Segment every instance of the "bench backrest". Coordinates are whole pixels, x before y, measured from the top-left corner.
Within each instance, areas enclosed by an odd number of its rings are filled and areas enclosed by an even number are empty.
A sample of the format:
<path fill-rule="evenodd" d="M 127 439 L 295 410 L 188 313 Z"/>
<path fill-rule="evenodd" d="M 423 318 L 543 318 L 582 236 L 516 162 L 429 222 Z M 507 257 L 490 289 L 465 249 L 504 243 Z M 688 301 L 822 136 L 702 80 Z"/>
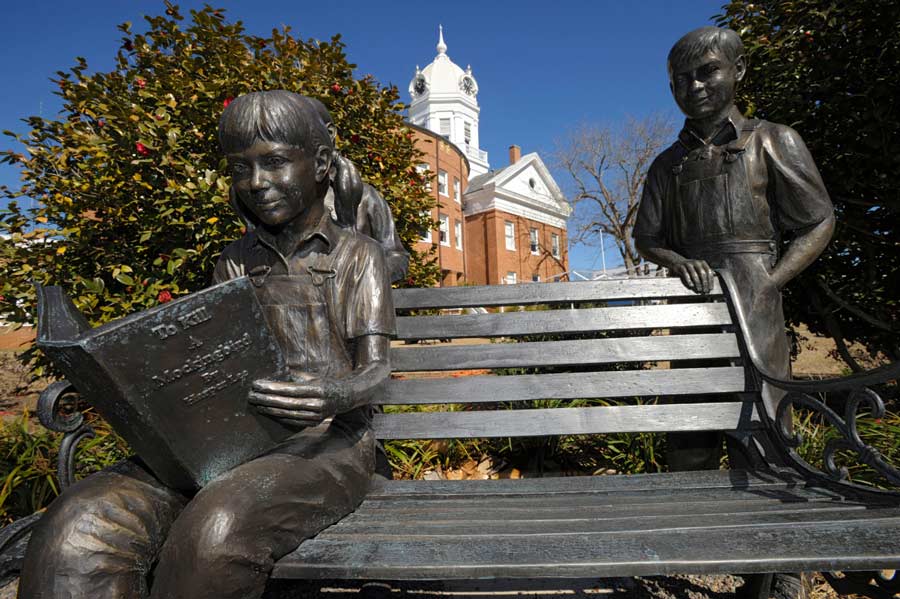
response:
<path fill-rule="evenodd" d="M 475 411 L 456 408 L 439 411 L 377 414 L 374 425 L 380 439 L 475 438 L 609 433 L 751 429 L 760 425 L 754 393 L 749 393 L 732 316 L 718 284 L 708 297 L 687 290 L 678 279 L 637 278 L 623 280 L 395 290 L 394 301 L 398 316 L 398 339 L 412 344 L 395 343 L 391 353 L 393 376 L 379 402 L 384 405 L 441 404 L 490 404 L 536 400 L 617 399 L 631 405 L 540 408 L 514 410 L 491 404 Z M 450 339 L 469 339 L 469 344 L 435 342 Z"/>

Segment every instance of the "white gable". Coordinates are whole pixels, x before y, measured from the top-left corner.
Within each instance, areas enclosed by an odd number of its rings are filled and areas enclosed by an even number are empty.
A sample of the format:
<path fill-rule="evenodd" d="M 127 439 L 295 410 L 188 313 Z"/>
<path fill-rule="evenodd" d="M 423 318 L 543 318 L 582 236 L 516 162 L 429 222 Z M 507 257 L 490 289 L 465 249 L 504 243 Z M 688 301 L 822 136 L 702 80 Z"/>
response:
<path fill-rule="evenodd" d="M 504 189 L 527 196 L 535 196 L 539 198 L 553 199 L 541 175 L 533 164 L 529 164 L 528 166 L 502 185 Z"/>
<path fill-rule="evenodd" d="M 566 228 L 566 220 L 571 212 L 571 208 L 552 176 L 537 153 L 531 153 L 524 156 L 517 162 L 495 173 L 475 188 L 465 194 L 466 206 L 465 214 L 469 215 L 493 209 L 517 215 L 560 228 Z"/>

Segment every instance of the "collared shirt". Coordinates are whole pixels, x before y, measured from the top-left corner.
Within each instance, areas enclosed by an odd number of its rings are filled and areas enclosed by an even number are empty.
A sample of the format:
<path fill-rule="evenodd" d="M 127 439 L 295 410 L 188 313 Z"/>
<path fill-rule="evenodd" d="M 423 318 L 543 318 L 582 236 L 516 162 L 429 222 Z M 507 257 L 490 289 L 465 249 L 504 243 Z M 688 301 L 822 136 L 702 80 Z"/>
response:
<path fill-rule="evenodd" d="M 382 249 L 375 241 L 350 229 L 343 228 L 334 223 L 327 211 L 316 227 L 300 238 L 293 252 L 286 257 L 278 251 L 274 237 L 262 228 L 251 231 L 225 248 L 215 268 L 214 281 L 219 282 L 249 274 L 259 267 L 269 267 L 269 275 L 289 275 L 303 273 L 324 261 L 335 271 L 332 313 L 340 315 L 336 324 L 341 338 L 349 341 L 365 335 L 375 334 L 395 336 L 395 321 L 389 277 Z"/>
<path fill-rule="evenodd" d="M 789 127 L 761 120 L 747 142 L 742 155 L 750 201 L 730 208 L 735 222 L 741 225 L 734 230 L 732 241 L 755 240 L 776 240 L 783 232 L 809 228 L 822 222 L 833 213 L 833 207 L 816 166 L 800 135 Z M 678 172 L 686 161 L 708 159 L 714 150 L 719 150 L 738 139 L 747 122 L 737 109 L 733 109 L 722 128 L 708 140 L 704 140 L 692 129 L 689 120 L 679 134 L 678 141 L 658 156 L 650 167 L 643 191 L 633 234 L 635 238 L 646 238 L 677 251 L 697 238 L 699 231 L 691 231 L 691 223 L 683 223 L 678 217 Z"/>

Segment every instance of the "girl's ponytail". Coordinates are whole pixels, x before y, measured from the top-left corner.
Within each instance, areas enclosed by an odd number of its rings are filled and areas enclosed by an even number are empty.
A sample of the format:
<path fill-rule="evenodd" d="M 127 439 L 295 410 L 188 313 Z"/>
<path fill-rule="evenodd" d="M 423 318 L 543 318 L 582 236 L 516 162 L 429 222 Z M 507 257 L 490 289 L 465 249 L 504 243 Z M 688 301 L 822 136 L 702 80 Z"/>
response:
<path fill-rule="evenodd" d="M 335 150 L 333 154 L 333 162 L 334 172 L 332 182 L 332 187 L 334 191 L 334 213 L 338 224 L 343 227 L 355 227 L 357 210 L 362 199 L 363 191 L 363 183 L 356 167 L 352 162 L 341 155 Z"/>

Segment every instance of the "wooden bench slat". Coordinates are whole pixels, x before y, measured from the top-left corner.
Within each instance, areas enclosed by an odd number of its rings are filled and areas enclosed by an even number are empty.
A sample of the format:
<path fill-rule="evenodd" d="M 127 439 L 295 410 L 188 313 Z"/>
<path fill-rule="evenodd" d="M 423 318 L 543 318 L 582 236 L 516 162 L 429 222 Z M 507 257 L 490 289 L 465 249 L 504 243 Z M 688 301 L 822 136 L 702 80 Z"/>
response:
<path fill-rule="evenodd" d="M 393 292 L 393 302 L 396 310 L 421 309 L 436 309 L 468 307 L 489 307 L 507 305 L 530 305 L 546 303 L 568 303 L 685 297 L 702 301 L 709 297 L 720 297 L 723 293 L 717 280 L 709 296 L 699 296 L 686 288 L 678 278 L 647 278 L 638 279 L 510 285 L 490 285 L 486 286 L 398 289 Z"/>
<path fill-rule="evenodd" d="M 742 392 L 745 388 L 744 368 L 731 366 L 715 368 L 695 368 L 671 370 L 640 370 L 581 373 L 576 376 L 569 374 L 556 374 L 501 376 L 490 375 L 453 378 L 393 379 L 388 382 L 383 395 L 374 402 L 379 404 L 410 405 L 420 404 L 510 402 L 543 399 L 607 398 L 642 396 L 675 396 Z"/>
<path fill-rule="evenodd" d="M 557 519 L 543 518 L 536 514 L 534 520 L 528 517 L 498 518 L 476 520 L 477 512 L 469 513 L 474 518 L 455 520 L 437 520 L 430 516 L 419 519 L 367 522 L 356 520 L 351 523 L 331 527 L 323 537 L 328 539 L 370 541 L 385 540 L 463 537 L 477 543 L 483 538 L 500 535 L 581 534 L 658 530 L 670 527 L 687 528 L 709 528 L 719 525 L 777 524 L 860 519 L 870 517 L 864 505 L 821 502 L 811 506 L 799 502 L 780 505 L 769 501 L 763 505 L 766 509 L 743 511 L 741 506 L 732 506 L 732 511 L 701 510 L 693 513 L 676 513 L 648 514 L 641 510 L 640 514 L 630 513 L 614 516 L 603 513 L 586 514 L 575 507 L 566 517 L 564 509 L 560 509 Z M 723 509 L 731 504 L 717 506 Z"/>
<path fill-rule="evenodd" d="M 499 526 L 498 521 L 513 527 L 517 523 L 540 522 L 549 527 L 569 523 L 642 517 L 670 517 L 677 512 L 686 515 L 709 514 L 729 514 L 767 512 L 785 513 L 799 510 L 870 509 L 863 503 L 836 501 L 832 498 L 814 498 L 798 501 L 782 501 L 777 499 L 755 496 L 749 499 L 734 497 L 692 501 L 681 503 L 680 512 L 673 501 L 652 503 L 640 503 L 640 514 L 636 516 L 635 503 L 621 502 L 615 505 L 585 506 L 575 506 L 571 509 L 555 507 L 533 506 L 529 508 L 513 508 L 511 512 L 499 512 L 487 506 L 462 510 L 427 510 L 420 513 L 410 510 L 393 511 L 389 510 L 371 511 L 365 509 L 344 519 L 329 530 L 329 534 L 354 534 L 362 530 L 380 531 L 388 529 L 400 535 L 402 530 L 421 531 L 430 529 L 451 531 L 454 526 L 473 525 L 476 529 L 480 526 Z"/>
<path fill-rule="evenodd" d="M 635 506 L 640 504 L 640 516 L 654 517 L 676 513 L 693 514 L 704 513 L 711 514 L 786 511 L 801 509 L 823 509 L 860 507 L 871 508 L 867 503 L 841 500 L 828 492 L 820 493 L 800 491 L 779 497 L 768 487 L 763 495 L 757 491 L 735 490 L 734 495 L 723 495 L 716 493 L 705 496 L 694 491 L 694 497 L 687 501 L 681 496 L 677 500 L 640 501 L 622 500 L 604 503 L 595 496 L 577 496 L 572 508 L 550 498 L 559 496 L 539 496 L 539 503 L 531 496 L 529 507 L 514 503 L 513 512 L 498 514 L 493 499 L 489 502 L 482 498 L 480 506 L 465 505 L 459 509 L 424 509 L 417 511 L 416 506 L 395 498 L 392 505 L 363 503 L 360 509 L 334 525 L 335 529 L 342 528 L 355 529 L 364 525 L 381 526 L 409 525 L 414 528 L 418 525 L 427 526 L 440 526 L 470 522 L 474 523 L 501 520 L 511 522 L 534 521 L 559 521 L 635 517 Z M 502 498 L 499 503 L 506 506 L 510 498 Z"/>
<path fill-rule="evenodd" d="M 457 412 L 428 412 L 393 414 L 375 414 L 373 424 L 376 437 L 380 439 L 413 439 L 522 437 L 549 435 L 571 435 L 628 432 L 707 431 L 747 429 L 759 421 L 753 402 L 721 402 L 673 405 L 653 405 Z"/>
<path fill-rule="evenodd" d="M 555 310 L 458 315 L 399 317 L 397 321 L 397 338 L 407 340 L 450 338 L 460 338 L 568 333 L 586 333 L 598 331 L 613 331 L 731 325 L 731 317 L 727 306 L 724 302 L 699 304 L 635 306 L 571 310 L 567 309 Z"/>
<path fill-rule="evenodd" d="M 518 497 L 560 495 L 590 493 L 607 494 L 624 491 L 706 489 L 738 489 L 772 487 L 796 488 L 805 486 L 807 482 L 794 471 L 787 469 L 744 470 L 735 469 L 727 471 L 715 470 L 634 474 L 626 476 L 583 476 L 573 477 L 553 476 L 512 480 L 477 480 L 447 481 L 401 480 L 377 481 L 367 494 L 367 500 L 388 498 L 405 499 L 413 501 L 463 497 Z"/>
<path fill-rule="evenodd" d="M 900 514 L 895 510 L 865 510 L 859 519 L 847 519 L 851 513 L 841 513 L 835 522 L 823 521 L 728 525 L 700 528 L 681 528 L 673 521 L 666 530 L 633 531 L 575 535 L 559 534 L 505 535 L 479 539 L 477 543 L 461 542 L 459 538 L 397 541 L 326 540 L 319 537 L 305 542 L 294 552 L 276 564 L 274 573 L 277 577 L 406 580 L 494 578 L 645 576 L 664 575 L 688 571 L 700 574 L 744 572 L 894 569 L 900 561 Z"/>
<path fill-rule="evenodd" d="M 391 351 L 392 371 L 458 370 L 515 367 L 563 366 L 610 363 L 697 359 L 738 358 L 740 354 L 735 336 L 731 334 L 689 334 L 680 335 L 519 343 L 495 343 L 459 346 L 437 346 L 406 348 L 394 347 Z"/>
<path fill-rule="evenodd" d="M 544 517 L 562 518 L 575 517 L 576 512 L 585 517 L 594 517 L 599 514 L 633 510 L 638 504 L 656 514 L 691 513 L 698 509 L 707 509 L 712 505 L 739 501 L 746 503 L 775 501 L 779 503 L 844 502 L 839 494 L 820 487 L 792 488 L 776 485 L 762 485 L 749 488 L 671 489 L 660 490 L 651 489 L 624 491 L 605 494 L 579 494 L 575 495 L 545 494 L 522 497 L 492 496 L 489 502 L 482 497 L 461 497 L 450 499 L 431 499 L 412 502 L 400 498 L 382 499 L 366 499 L 350 519 L 394 521 L 420 518 L 461 519 L 488 519 L 507 513 L 510 518 L 523 518 L 534 512 L 535 518 Z M 572 510 L 567 517 L 566 510 Z"/>

